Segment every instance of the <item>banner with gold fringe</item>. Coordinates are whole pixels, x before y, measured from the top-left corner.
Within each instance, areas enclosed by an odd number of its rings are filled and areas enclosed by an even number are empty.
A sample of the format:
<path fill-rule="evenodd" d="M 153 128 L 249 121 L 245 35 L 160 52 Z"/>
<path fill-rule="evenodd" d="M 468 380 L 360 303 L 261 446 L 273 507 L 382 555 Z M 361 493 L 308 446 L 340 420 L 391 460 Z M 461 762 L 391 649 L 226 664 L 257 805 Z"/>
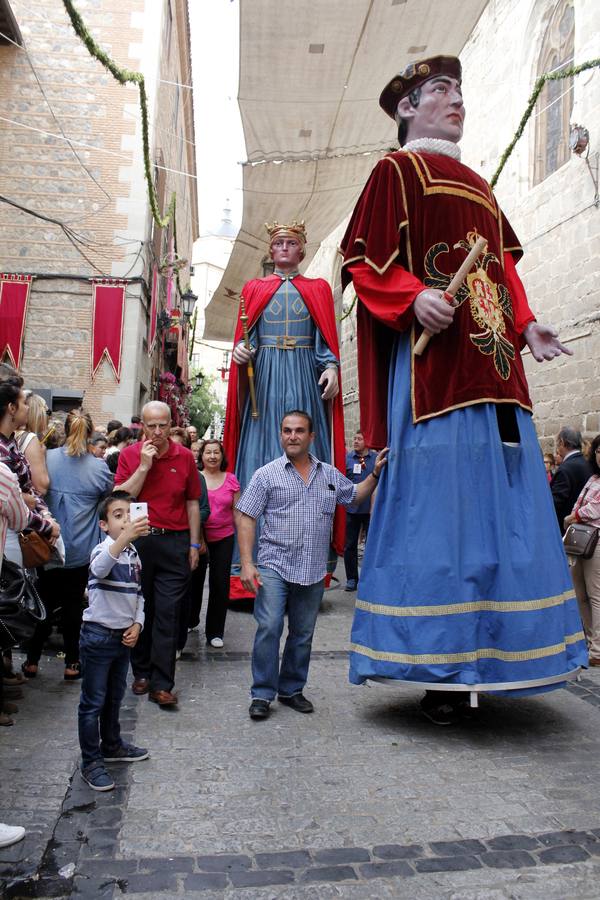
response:
<path fill-rule="evenodd" d="M 92 279 L 93 299 L 91 349 L 91 376 L 93 380 L 104 356 L 112 367 L 117 381 L 120 382 L 126 282 L 116 279 Z"/>
<path fill-rule="evenodd" d="M 12 274 L 0 274 L 0 362 L 7 355 L 12 365 L 18 370 L 20 366 L 27 309 L 32 279 L 32 275 Z"/>

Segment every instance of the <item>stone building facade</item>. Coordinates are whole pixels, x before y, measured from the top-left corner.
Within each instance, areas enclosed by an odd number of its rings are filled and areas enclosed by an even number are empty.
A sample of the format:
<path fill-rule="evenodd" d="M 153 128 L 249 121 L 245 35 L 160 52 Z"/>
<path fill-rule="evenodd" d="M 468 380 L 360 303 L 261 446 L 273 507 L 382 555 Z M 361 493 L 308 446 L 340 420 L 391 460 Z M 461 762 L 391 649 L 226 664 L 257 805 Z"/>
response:
<path fill-rule="evenodd" d="M 148 347 L 152 269 L 172 251 L 173 226 L 159 230 L 152 221 L 144 172 L 141 120 L 137 86 L 119 84 L 87 50 L 72 28 L 61 0 L 39 0 L 34 4 L 17 0 L 1 0 L 11 10 L 23 40 L 0 45 L 0 197 L 0 272 L 33 274 L 20 367 L 29 388 L 52 390 L 55 406 L 66 408 L 83 396 L 85 405 L 100 424 L 114 417 L 127 421 L 155 392 L 158 373 L 166 364 L 161 335 L 151 356 Z M 151 158 L 160 205 L 164 211 L 174 190 L 177 196 L 177 253 L 189 261 L 197 235 L 196 180 L 177 173 L 196 174 L 191 81 L 191 58 L 187 0 L 90 0 L 77 6 L 94 39 L 122 67 L 144 73 L 149 106 Z M 92 276 L 127 279 L 120 383 L 105 359 L 91 380 Z M 189 264 L 179 272 L 181 285 L 189 283 Z M 160 280 L 160 302 L 164 304 L 166 279 Z"/>
<path fill-rule="evenodd" d="M 537 429 L 543 449 L 552 449 L 554 436 L 562 425 L 571 424 L 590 436 L 600 431 L 600 210 L 598 199 L 598 176 L 600 152 L 600 72 L 596 68 L 569 80 L 555 82 L 539 96 L 532 118 L 498 180 L 495 192 L 525 250 L 518 268 L 537 320 L 554 324 L 575 356 L 537 365 L 527 350 L 523 356 L 532 396 Z M 546 71 L 597 57 L 597 35 L 600 30 L 600 5 L 589 0 L 490 0 L 461 54 L 466 115 L 465 135 L 461 143 L 463 161 L 490 180 L 503 152 L 515 133 L 537 78 Z M 341 321 L 346 437 L 359 425 L 354 314 Z M 306 274 L 335 280 L 340 267 L 334 249 L 345 231 L 345 221 L 322 247 Z M 570 124 L 584 125 L 590 134 L 589 149 L 580 156 L 570 151 Z M 344 296 L 344 307 L 351 305 L 352 296 Z"/>

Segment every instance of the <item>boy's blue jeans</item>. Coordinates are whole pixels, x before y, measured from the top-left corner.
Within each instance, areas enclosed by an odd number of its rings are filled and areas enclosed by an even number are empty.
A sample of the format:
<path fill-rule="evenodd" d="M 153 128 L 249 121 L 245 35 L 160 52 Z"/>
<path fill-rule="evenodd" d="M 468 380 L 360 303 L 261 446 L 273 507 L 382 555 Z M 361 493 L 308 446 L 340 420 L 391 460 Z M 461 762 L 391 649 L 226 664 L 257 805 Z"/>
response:
<path fill-rule="evenodd" d="M 307 681 L 313 635 L 324 589 L 324 579 L 312 585 L 301 585 L 285 581 L 280 575 L 270 568 L 258 566 L 262 584 L 254 601 L 254 617 L 257 623 L 252 659 L 253 684 L 251 690 L 251 697 L 271 701 L 278 695 L 288 697 L 301 693 Z M 280 668 L 279 661 L 279 648 L 286 613 L 288 618 L 288 632 Z"/>
<path fill-rule="evenodd" d="M 126 681 L 130 658 L 130 649 L 122 643 L 123 630 L 113 630 L 92 622 L 83 622 L 80 639 L 80 660 L 82 672 L 81 694 L 78 713 L 79 738 L 82 756 L 82 770 L 88 768 L 93 762 L 102 760 L 105 755 L 110 756 L 121 747 L 119 716 L 120 707 L 126 688 Z"/>

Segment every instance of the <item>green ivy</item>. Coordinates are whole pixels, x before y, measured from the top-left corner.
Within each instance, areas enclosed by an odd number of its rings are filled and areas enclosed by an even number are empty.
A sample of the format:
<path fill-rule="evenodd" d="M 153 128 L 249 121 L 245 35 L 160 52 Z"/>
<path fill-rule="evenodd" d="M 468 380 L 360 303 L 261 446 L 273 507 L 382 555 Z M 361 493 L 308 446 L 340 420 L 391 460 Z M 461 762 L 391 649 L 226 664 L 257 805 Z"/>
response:
<path fill-rule="evenodd" d="M 522 135 L 525 127 L 532 113 L 538 97 L 546 83 L 550 81 L 555 81 L 575 76 L 588 69 L 600 67 L 600 57 L 572 67 L 542 74 L 535 83 L 533 91 L 529 99 L 528 104 L 513 138 L 502 155 L 498 166 L 490 182 L 493 189 L 494 188 L 502 171 L 516 144 Z"/>

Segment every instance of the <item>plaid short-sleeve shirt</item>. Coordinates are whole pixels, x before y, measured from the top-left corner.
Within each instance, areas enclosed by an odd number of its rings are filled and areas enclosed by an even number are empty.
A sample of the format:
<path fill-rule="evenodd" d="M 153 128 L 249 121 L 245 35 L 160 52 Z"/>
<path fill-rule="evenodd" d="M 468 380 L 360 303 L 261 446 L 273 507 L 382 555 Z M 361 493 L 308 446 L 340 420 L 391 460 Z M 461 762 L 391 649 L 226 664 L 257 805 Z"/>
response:
<path fill-rule="evenodd" d="M 237 505 L 237 510 L 255 519 L 264 518 L 259 540 L 257 564 L 274 570 L 286 581 L 303 585 L 314 584 L 323 579 L 326 573 L 331 532 L 336 503 L 348 507 L 355 498 L 357 487 L 334 467 L 318 460 L 310 454 L 311 467 L 308 481 L 304 482 L 294 466 L 285 455 L 262 467 L 255 472 Z"/>

